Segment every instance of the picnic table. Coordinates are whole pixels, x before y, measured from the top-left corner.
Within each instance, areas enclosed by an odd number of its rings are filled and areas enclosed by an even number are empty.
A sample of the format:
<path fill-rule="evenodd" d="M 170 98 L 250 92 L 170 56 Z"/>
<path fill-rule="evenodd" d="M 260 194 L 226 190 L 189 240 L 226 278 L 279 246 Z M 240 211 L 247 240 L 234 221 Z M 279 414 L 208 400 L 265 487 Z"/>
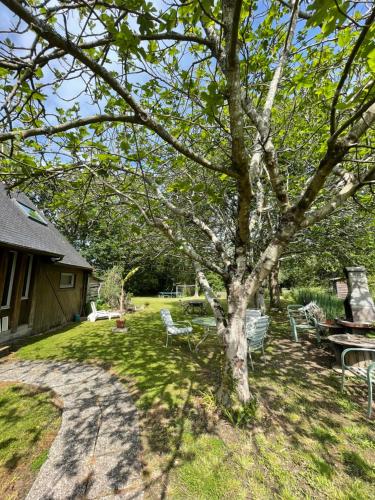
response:
<path fill-rule="evenodd" d="M 173 291 L 161 291 L 163 292 L 159 292 L 158 296 L 161 298 L 174 298 L 180 296 L 177 292 Z"/>

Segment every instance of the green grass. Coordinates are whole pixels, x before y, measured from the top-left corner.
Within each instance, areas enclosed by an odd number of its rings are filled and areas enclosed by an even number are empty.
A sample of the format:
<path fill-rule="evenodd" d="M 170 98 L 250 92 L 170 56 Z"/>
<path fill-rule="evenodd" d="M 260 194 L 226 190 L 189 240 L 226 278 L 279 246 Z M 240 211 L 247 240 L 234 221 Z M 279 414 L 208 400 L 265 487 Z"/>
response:
<path fill-rule="evenodd" d="M 60 426 L 60 412 L 51 402 L 51 393 L 39 390 L 31 387 L 18 384 L 0 384 L 0 498 L 4 499 L 23 498 L 31 485 L 35 476 L 47 457 L 48 450 Z"/>
<path fill-rule="evenodd" d="M 221 359 L 220 341 L 213 335 L 197 352 L 190 353 L 185 339 L 174 339 L 169 347 L 165 348 L 165 336 L 159 313 L 160 307 L 169 307 L 175 319 L 183 319 L 176 299 L 134 299 L 137 304 L 149 303 L 145 310 L 128 316 L 128 334 L 111 334 L 112 322 L 83 323 L 53 334 L 34 338 L 18 350 L 16 357 L 24 359 L 66 359 L 100 363 L 120 376 L 134 396 L 141 418 L 143 447 L 144 481 L 148 498 L 221 499 L 244 498 L 266 499 L 271 498 L 308 498 L 369 499 L 373 497 L 374 482 L 372 465 L 375 461 L 374 424 L 366 419 L 366 393 L 363 386 L 348 381 L 348 394 L 339 395 L 339 376 L 330 370 L 331 355 L 323 349 L 319 349 L 304 335 L 300 344 L 292 343 L 285 311 L 274 317 L 266 350 L 267 360 L 265 364 L 255 354 L 255 371 L 249 374 L 251 390 L 257 395 L 258 404 L 250 427 L 246 429 L 235 428 L 216 414 L 212 395 L 218 382 Z M 203 332 L 196 327 L 195 342 Z"/>

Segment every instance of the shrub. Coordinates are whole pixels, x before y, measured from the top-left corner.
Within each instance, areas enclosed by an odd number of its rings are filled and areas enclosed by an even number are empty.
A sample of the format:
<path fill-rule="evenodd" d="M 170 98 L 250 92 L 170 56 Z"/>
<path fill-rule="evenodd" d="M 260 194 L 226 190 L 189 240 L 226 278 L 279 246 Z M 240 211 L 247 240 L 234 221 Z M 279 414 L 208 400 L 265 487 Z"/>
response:
<path fill-rule="evenodd" d="M 337 317 L 344 316 L 345 314 L 343 301 L 336 296 L 329 292 L 318 288 L 297 288 L 292 290 L 292 295 L 295 302 L 301 304 L 306 305 L 310 302 L 314 301 L 322 308 L 326 315 L 327 319 L 333 319 Z"/>
<path fill-rule="evenodd" d="M 120 299 L 122 284 L 122 273 L 123 271 L 121 266 L 116 265 L 105 273 L 103 282 L 100 291 L 100 298 L 103 303 L 109 304 L 110 308 L 118 308 Z"/>

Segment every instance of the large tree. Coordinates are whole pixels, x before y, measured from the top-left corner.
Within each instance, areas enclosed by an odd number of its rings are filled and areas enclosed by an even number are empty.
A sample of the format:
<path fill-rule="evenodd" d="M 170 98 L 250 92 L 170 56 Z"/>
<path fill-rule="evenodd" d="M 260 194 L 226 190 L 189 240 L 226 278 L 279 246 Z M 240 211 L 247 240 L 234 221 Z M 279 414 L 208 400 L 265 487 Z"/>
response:
<path fill-rule="evenodd" d="M 142 0 L 115 0 L 36 1 L 0 0 L 15 16 L 2 49 L 0 63 L 3 79 L 3 152 L 5 173 L 10 179 L 89 174 L 90 189 L 101 190 L 114 201 L 138 210 L 143 221 L 160 231 L 179 251 L 194 262 L 201 283 L 214 313 L 225 351 L 222 396 L 224 401 L 246 403 L 251 396 L 247 371 L 247 346 L 244 323 L 246 307 L 299 230 L 314 226 L 343 205 L 355 192 L 365 190 L 375 179 L 373 132 L 371 128 L 375 120 L 374 41 L 374 2 L 331 0 L 300 1 L 204 0 L 153 3 Z M 209 287 L 204 270 L 220 274 L 228 291 L 228 309 L 225 313 Z"/>

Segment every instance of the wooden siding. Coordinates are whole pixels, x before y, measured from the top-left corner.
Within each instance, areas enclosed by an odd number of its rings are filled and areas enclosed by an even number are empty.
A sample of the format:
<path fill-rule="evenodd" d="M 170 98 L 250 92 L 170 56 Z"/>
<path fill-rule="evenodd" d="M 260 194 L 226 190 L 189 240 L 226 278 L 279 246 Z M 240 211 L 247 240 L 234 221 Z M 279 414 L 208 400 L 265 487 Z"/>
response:
<path fill-rule="evenodd" d="M 35 282 L 33 293 L 33 302 L 30 322 L 32 322 L 32 328 L 33 332 L 41 332 L 64 324 L 73 320 L 74 314 L 81 314 L 82 304 L 82 299 L 85 288 L 85 272 L 79 269 L 55 264 L 51 264 L 41 261 L 36 269 Z M 60 288 L 60 273 L 75 273 L 75 284 L 74 288 Z"/>
<path fill-rule="evenodd" d="M 87 302 L 96 301 L 98 298 L 99 293 L 99 289 L 101 285 L 101 281 L 98 280 L 90 276 L 88 277 L 87 296 Z"/>

